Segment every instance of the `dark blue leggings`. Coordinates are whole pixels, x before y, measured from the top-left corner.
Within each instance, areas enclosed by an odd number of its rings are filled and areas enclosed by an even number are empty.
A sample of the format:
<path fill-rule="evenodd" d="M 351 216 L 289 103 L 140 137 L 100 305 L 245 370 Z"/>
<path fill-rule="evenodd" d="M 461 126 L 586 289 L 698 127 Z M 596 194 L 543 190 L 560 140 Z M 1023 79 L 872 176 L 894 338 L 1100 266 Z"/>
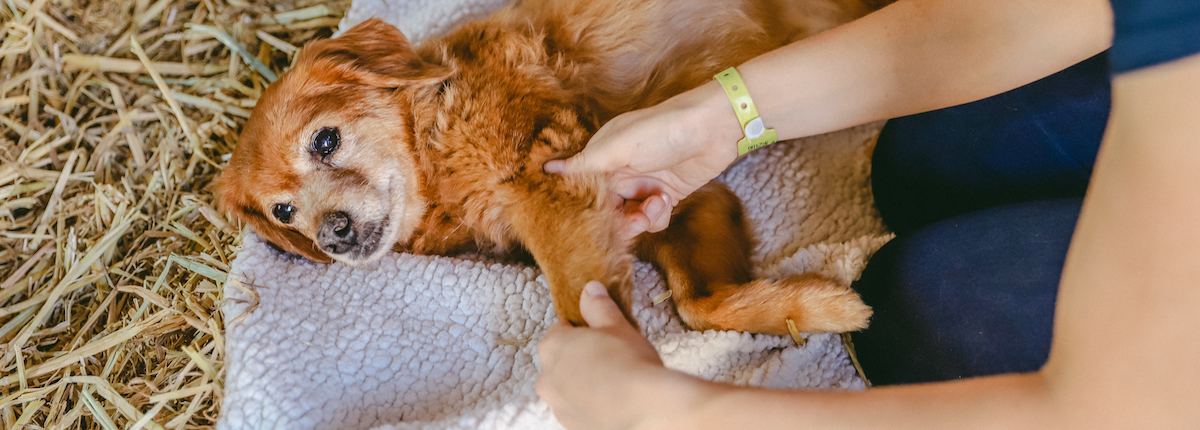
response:
<path fill-rule="evenodd" d="M 1108 66 L 1104 53 L 1032 84 L 981 101 L 889 121 L 883 129 L 873 155 L 872 184 L 876 203 L 884 221 L 898 236 L 875 253 L 855 287 L 876 312 L 868 329 L 851 335 L 866 376 L 875 385 L 927 382 L 1039 369 L 1048 357 L 1058 283 L 1066 254 L 1108 116 L 1110 97 Z"/>

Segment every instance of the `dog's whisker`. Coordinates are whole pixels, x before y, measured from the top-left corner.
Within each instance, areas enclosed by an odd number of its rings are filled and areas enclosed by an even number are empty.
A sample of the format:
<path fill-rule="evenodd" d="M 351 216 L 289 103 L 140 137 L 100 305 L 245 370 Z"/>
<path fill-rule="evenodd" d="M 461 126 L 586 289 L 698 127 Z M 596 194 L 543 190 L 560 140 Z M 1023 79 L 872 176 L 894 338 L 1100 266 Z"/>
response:
<path fill-rule="evenodd" d="M 445 236 L 443 237 L 442 242 L 444 242 L 447 240 L 464 225 L 466 221 L 462 220 L 458 226 L 457 226 L 450 232 Z"/>

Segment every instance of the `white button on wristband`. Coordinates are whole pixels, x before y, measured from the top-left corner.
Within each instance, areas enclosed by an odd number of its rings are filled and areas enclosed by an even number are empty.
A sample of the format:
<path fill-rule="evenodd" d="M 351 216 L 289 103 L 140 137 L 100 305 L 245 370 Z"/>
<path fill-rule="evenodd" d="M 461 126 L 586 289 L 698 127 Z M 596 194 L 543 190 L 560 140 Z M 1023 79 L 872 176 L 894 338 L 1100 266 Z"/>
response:
<path fill-rule="evenodd" d="M 763 124 L 761 117 L 757 117 L 747 123 L 744 129 L 744 133 L 746 137 L 752 140 L 760 137 L 765 131 L 765 127 Z"/>

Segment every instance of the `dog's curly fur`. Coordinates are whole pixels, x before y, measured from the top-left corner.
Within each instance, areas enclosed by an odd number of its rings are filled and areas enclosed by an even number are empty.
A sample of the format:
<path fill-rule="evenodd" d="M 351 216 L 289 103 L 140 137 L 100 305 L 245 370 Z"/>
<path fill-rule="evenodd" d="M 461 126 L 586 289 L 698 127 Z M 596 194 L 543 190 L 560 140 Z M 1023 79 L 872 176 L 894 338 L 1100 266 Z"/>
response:
<path fill-rule="evenodd" d="M 362 23 L 337 38 L 312 42 L 301 50 L 292 69 L 263 93 L 218 184 L 221 206 L 278 247 L 317 262 L 365 262 L 392 250 L 428 254 L 527 251 L 546 274 L 559 316 L 575 324 L 583 324 L 577 305 L 581 287 L 590 279 L 602 280 L 628 316 L 632 253 L 652 262 L 664 273 L 683 321 L 693 329 L 733 329 L 776 334 L 788 333 L 784 320 L 793 319 L 803 332 L 846 331 L 864 328 L 871 311 L 852 290 L 809 273 L 773 281 L 752 279 L 749 260 L 752 244 L 739 200 L 723 184 L 711 183 L 677 205 L 669 229 L 628 241 L 616 232 L 617 213 L 603 175 L 558 177 L 542 172 L 543 162 L 576 154 L 603 123 L 619 113 L 649 106 L 707 81 L 718 71 L 791 41 L 866 13 L 871 7 L 858 0 L 743 0 L 527 0 L 414 49 L 398 30 L 376 19 Z"/>

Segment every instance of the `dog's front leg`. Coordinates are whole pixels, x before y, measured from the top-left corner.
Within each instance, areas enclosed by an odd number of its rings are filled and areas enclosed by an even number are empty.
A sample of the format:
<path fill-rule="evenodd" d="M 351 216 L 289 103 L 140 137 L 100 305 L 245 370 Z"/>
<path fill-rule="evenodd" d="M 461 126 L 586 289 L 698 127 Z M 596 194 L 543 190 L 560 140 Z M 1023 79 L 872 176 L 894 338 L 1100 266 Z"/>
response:
<path fill-rule="evenodd" d="M 516 237 L 530 253 L 546 276 L 558 316 L 576 326 L 586 325 L 579 311 L 579 300 L 582 289 L 589 280 L 596 280 L 602 282 L 630 322 L 636 325 L 630 313 L 631 275 L 632 260 L 628 240 L 620 238 L 615 229 L 616 210 L 607 207 L 597 195 L 600 186 L 593 182 L 538 177 L 513 180 L 502 194 L 508 194 L 504 214 Z"/>

